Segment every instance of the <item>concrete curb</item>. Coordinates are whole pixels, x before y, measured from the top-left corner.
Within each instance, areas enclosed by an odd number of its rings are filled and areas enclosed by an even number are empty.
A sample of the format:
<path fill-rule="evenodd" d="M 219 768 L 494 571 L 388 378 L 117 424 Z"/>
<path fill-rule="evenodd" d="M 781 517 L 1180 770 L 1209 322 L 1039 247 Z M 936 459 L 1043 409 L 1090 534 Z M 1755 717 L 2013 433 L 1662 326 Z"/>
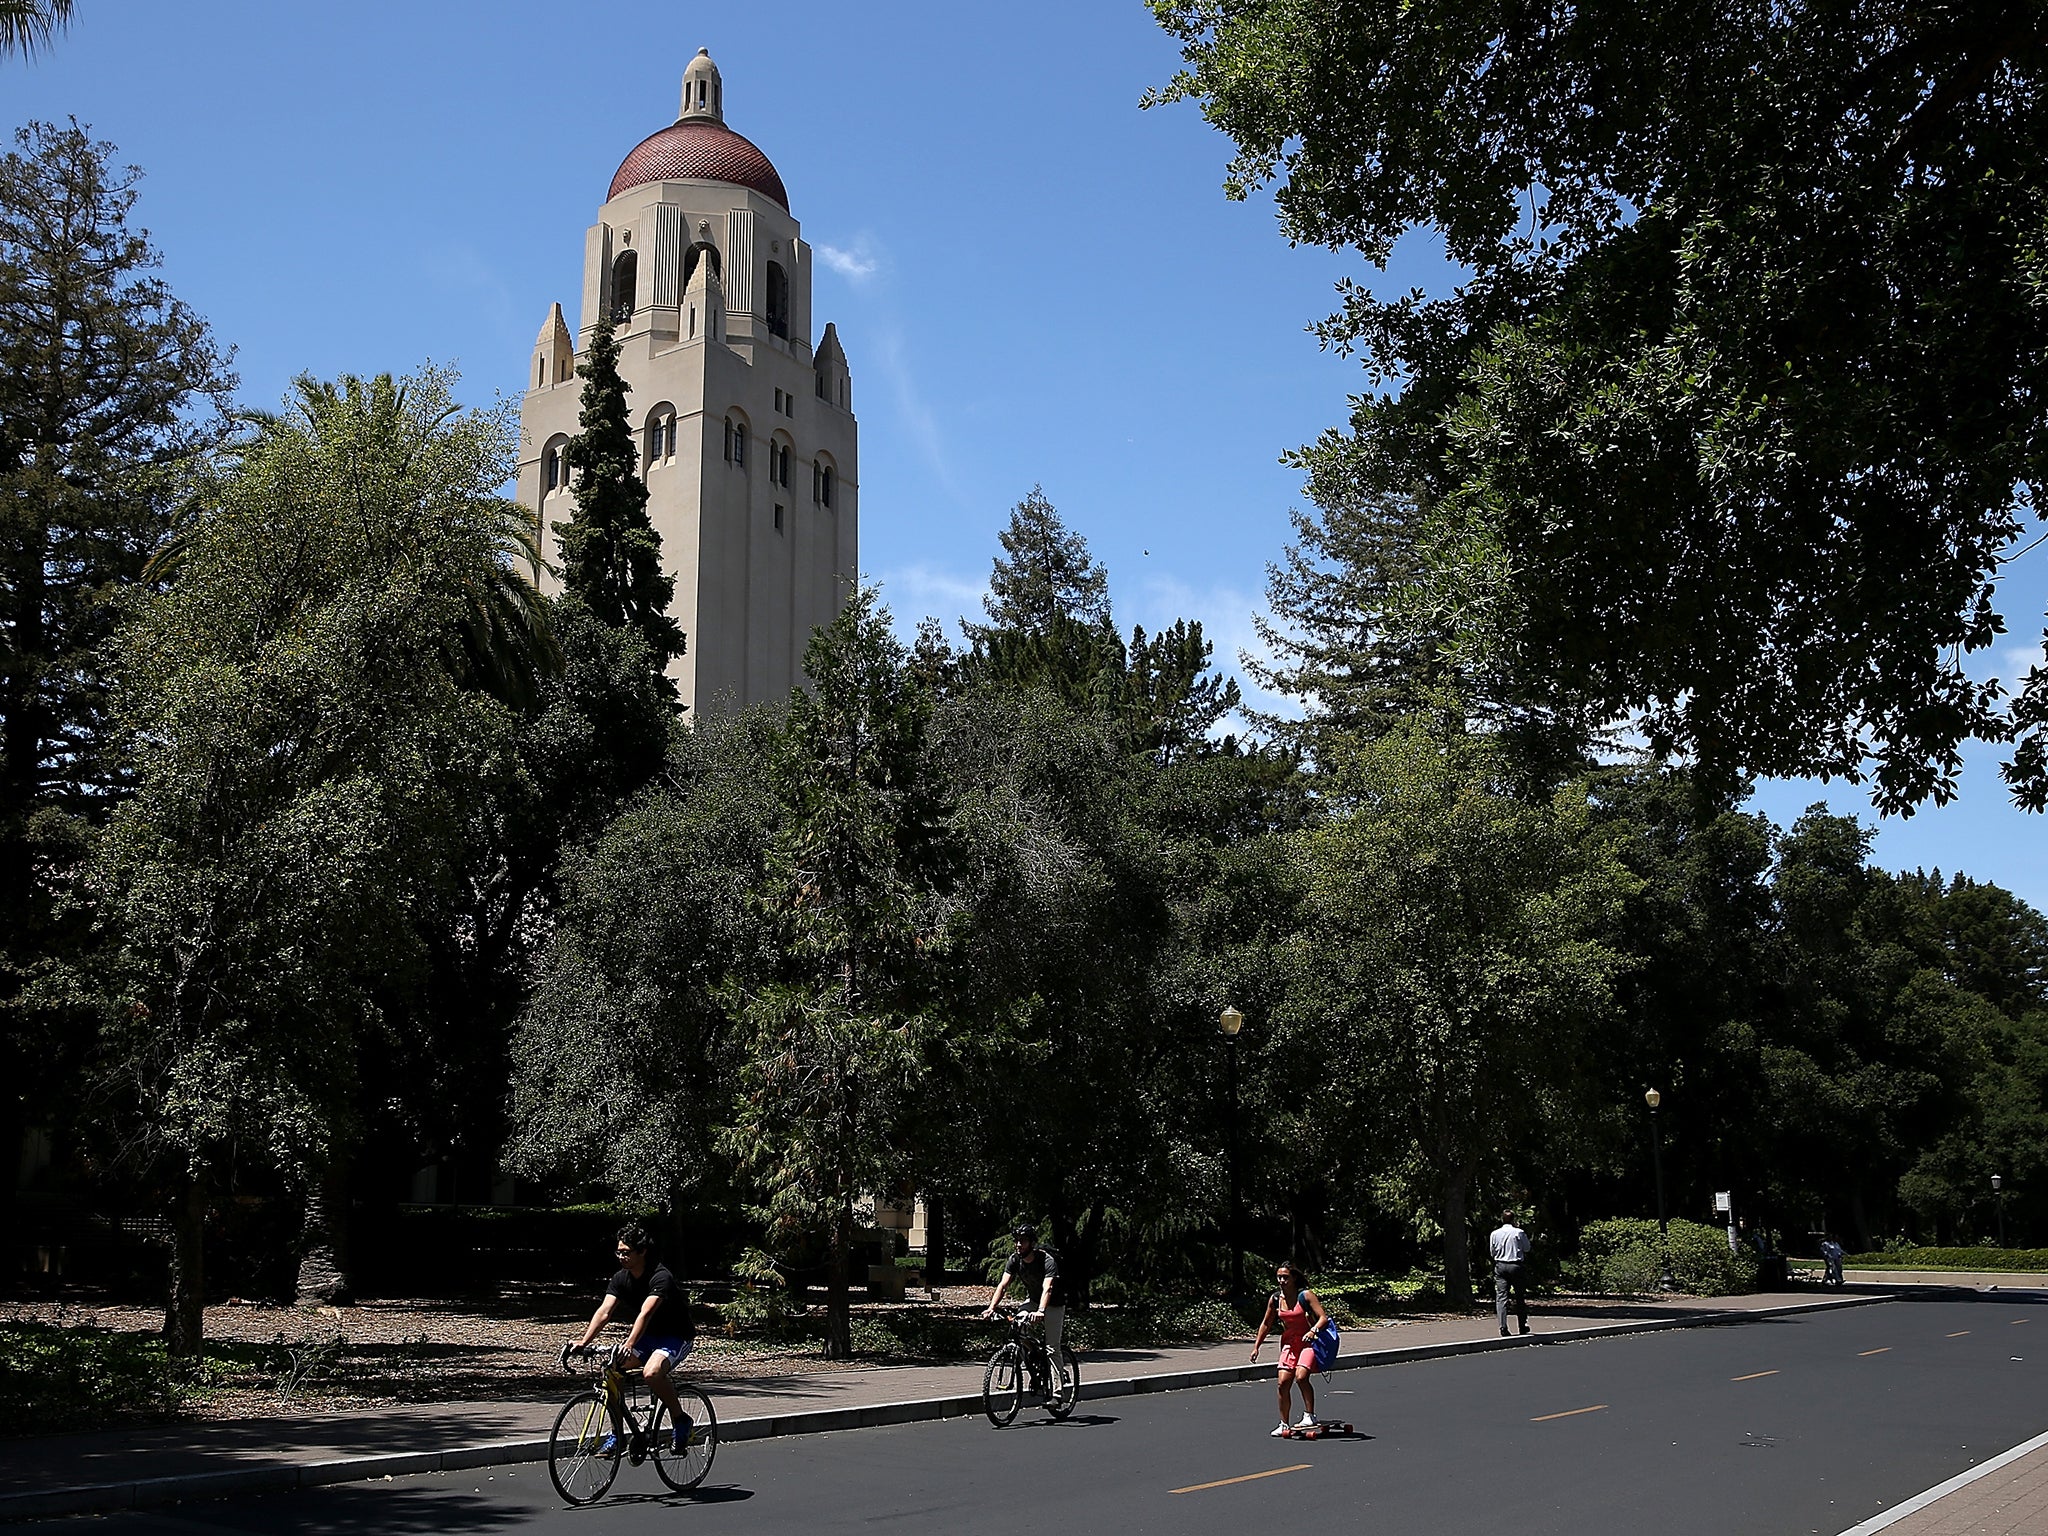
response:
<path fill-rule="evenodd" d="M 322 1486 L 426 1473 L 546 1461 L 547 1440 L 522 1438 L 435 1450 L 360 1456 L 290 1464 L 265 1464 L 200 1473 L 0 1495 L 0 1523 L 164 1506 L 190 1500 Z M 1732 1310 L 1571 1329 L 1527 1336 L 1489 1337 L 1369 1351 L 1338 1359 L 1334 1369 L 1349 1370 L 1541 1345 L 1718 1325 L 1888 1302 L 1891 1295 L 1851 1295 L 1745 1311 Z M 803 1411 L 720 1422 L 720 1440 L 732 1442 L 884 1426 L 974 1415 L 982 1408 L 978 1393 Z M 1275 1366 L 1267 1362 L 1120 1378 L 1084 1379 L 1078 1396 L 1087 1401 L 1270 1379 Z"/>

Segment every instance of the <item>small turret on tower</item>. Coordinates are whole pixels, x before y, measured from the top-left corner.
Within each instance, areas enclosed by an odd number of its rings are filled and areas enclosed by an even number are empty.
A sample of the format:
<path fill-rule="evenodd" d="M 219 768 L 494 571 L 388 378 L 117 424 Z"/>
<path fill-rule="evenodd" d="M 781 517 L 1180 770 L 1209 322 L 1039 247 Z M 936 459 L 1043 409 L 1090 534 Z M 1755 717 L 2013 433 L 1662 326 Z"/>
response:
<path fill-rule="evenodd" d="M 565 382 L 574 376 L 575 362 L 573 338 L 566 324 L 561 306 L 558 302 L 553 304 L 537 338 L 531 375 L 532 387 L 538 389 Z"/>
<path fill-rule="evenodd" d="M 680 319 L 681 339 L 686 342 L 695 340 L 720 341 L 724 340 L 724 299 L 716 261 L 711 255 L 696 261 L 685 291 Z"/>
<path fill-rule="evenodd" d="M 723 123 L 722 98 L 722 84 L 720 74 L 707 49 L 701 48 L 686 68 L 683 78 L 681 108 L 678 120 L 705 119 Z"/>
<path fill-rule="evenodd" d="M 814 390 L 817 397 L 850 413 L 852 407 L 849 365 L 836 331 L 836 324 L 828 322 L 813 358 Z"/>

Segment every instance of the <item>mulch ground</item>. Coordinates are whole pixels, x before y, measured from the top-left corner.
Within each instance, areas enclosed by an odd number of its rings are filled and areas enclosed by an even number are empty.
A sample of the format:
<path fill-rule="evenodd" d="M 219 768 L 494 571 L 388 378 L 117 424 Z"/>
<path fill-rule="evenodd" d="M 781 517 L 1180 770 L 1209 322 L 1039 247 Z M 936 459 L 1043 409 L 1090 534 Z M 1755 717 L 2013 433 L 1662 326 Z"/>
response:
<path fill-rule="evenodd" d="M 206 1308 L 207 1371 L 178 1405 L 177 1417 L 204 1419 L 242 1418 L 280 1410 L 347 1413 L 407 1403 L 538 1400 L 558 1396 L 568 1379 L 559 1371 L 558 1350 L 578 1334 L 595 1304 L 595 1297 L 564 1289 L 512 1289 L 488 1301 L 371 1300 L 354 1306 L 308 1308 L 236 1301 Z M 784 1375 L 906 1364 L 903 1355 L 828 1362 L 816 1336 L 781 1343 L 726 1336 L 711 1327 L 701 1331 L 692 1363 L 708 1372 Z M 33 1322 L 65 1328 L 153 1336 L 163 1327 L 161 1309 L 71 1300 L 0 1302 L 0 1322 Z M 897 1311 L 974 1313 L 987 1303 L 987 1286 L 957 1286 L 901 1303 L 854 1303 L 855 1319 Z M 1377 1328 L 1454 1314 L 1415 1312 L 1373 1319 L 1363 1326 Z M 1593 1303 L 1558 1298 L 1543 1302 L 1549 1314 Z"/>
<path fill-rule="evenodd" d="M 346 1412 L 398 1404 L 450 1401 L 513 1401 L 554 1397 L 568 1379 L 559 1371 L 558 1350 L 578 1335 L 595 1305 L 595 1297 L 559 1290 L 513 1290 L 487 1301 L 370 1300 L 353 1306 L 310 1308 L 234 1301 L 205 1309 L 209 1371 L 181 1405 L 185 1417 L 237 1418 L 281 1407 Z M 827 1361 L 815 1338 L 782 1343 L 728 1337 L 710 1328 L 701 1332 L 692 1362 L 701 1370 L 790 1375 L 904 1363 L 899 1359 Z M 75 1301 L 0 1302 L 0 1323 L 12 1321 L 153 1336 L 163 1327 L 162 1309 Z M 854 1304 L 856 1318 L 894 1310 L 973 1312 L 986 1303 L 987 1286 L 943 1287 L 933 1300 Z"/>

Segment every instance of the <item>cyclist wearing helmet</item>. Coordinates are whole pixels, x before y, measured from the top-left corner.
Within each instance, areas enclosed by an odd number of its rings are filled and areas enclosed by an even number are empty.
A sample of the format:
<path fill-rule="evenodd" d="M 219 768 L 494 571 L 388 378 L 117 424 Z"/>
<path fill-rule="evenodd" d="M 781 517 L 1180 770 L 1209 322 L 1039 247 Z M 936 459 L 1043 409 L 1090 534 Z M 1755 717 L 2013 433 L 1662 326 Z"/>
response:
<path fill-rule="evenodd" d="M 1018 1226 L 1012 1234 L 1017 1247 L 1004 1266 L 1000 1284 L 996 1287 L 984 1316 L 993 1319 L 1013 1280 L 1018 1282 L 1026 1308 L 1036 1307 L 1026 1314 L 1043 1321 L 1048 1353 L 1056 1374 L 1060 1371 L 1060 1342 L 1064 1313 L 1065 1293 L 1056 1256 L 1038 1245 L 1036 1228 L 1028 1223 Z"/>

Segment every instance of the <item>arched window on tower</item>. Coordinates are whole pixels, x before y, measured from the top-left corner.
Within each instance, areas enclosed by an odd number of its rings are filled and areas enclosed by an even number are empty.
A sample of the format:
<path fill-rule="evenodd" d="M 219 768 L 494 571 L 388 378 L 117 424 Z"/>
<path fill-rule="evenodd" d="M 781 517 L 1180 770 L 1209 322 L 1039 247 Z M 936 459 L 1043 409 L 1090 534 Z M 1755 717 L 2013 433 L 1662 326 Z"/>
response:
<path fill-rule="evenodd" d="M 834 507 L 836 471 L 829 465 L 824 468 L 822 478 L 822 503 L 828 510 Z"/>
<path fill-rule="evenodd" d="M 770 333 L 785 340 L 789 335 L 789 285 L 787 275 L 778 263 L 769 261 L 766 271 L 766 321 Z"/>
<path fill-rule="evenodd" d="M 615 260 L 612 272 L 610 317 L 615 325 L 629 325 L 636 310 L 637 266 L 637 252 L 628 249 Z"/>
<path fill-rule="evenodd" d="M 541 493 L 543 498 L 569 486 L 569 474 L 566 460 L 567 438 L 558 436 L 550 441 L 543 449 L 541 457 Z"/>
<path fill-rule="evenodd" d="M 664 403 L 651 410 L 644 427 L 643 458 L 644 467 L 648 469 L 673 461 L 676 443 L 676 413 L 672 406 Z"/>

